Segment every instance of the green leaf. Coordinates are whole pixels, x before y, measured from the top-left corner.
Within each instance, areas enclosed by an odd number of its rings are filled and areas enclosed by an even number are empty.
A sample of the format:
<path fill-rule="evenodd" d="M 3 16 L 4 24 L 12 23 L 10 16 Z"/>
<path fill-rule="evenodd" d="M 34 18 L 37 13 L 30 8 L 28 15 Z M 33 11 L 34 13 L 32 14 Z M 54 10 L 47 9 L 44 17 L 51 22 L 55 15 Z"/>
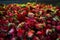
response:
<path fill-rule="evenodd" d="M 26 5 L 25 4 L 21 4 L 21 7 L 25 7 Z"/>

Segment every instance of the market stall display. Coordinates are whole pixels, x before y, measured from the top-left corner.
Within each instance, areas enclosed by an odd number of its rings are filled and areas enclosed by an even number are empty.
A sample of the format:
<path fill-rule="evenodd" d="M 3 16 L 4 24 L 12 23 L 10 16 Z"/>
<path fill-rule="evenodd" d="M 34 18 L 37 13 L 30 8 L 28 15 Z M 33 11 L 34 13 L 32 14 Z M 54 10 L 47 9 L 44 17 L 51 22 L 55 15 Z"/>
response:
<path fill-rule="evenodd" d="M 39 2 L 39 4 L 35 3 L 27 3 L 25 4 L 10 4 L 6 5 L 4 4 L 0 4 L 0 40 L 60 40 L 60 7 L 56 6 L 56 7 L 52 5 L 47 4 L 49 5 L 44 4 L 40 4 Z"/>

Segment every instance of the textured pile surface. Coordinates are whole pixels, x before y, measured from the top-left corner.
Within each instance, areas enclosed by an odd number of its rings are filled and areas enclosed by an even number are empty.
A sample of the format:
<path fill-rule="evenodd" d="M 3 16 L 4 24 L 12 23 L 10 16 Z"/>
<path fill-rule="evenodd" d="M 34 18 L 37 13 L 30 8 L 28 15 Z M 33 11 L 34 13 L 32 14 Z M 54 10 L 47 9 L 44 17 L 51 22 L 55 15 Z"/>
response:
<path fill-rule="evenodd" d="M 56 7 L 51 5 L 41 4 L 32 3 L 29 3 L 25 4 L 7 4 L 9 5 L 0 4 L 0 40 L 60 40 L 60 7 L 56 6 Z"/>

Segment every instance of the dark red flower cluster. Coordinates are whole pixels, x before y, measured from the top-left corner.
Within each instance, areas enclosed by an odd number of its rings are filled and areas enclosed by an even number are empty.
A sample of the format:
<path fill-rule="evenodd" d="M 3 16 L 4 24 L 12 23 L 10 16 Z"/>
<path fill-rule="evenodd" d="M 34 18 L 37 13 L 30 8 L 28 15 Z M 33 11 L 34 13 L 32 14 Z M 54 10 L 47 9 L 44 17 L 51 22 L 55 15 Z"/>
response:
<path fill-rule="evenodd" d="M 27 4 L 22 5 L 24 4 L 10 4 L 5 6 L 1 6 L 3 7 L 0 9 L 0 40 L 60 40 L 60 9 L 57 7 L 52 6 L 52 5 L 38 4 L 29 3 Z M 5 10 L 2 10 L 3 9 Z"/>

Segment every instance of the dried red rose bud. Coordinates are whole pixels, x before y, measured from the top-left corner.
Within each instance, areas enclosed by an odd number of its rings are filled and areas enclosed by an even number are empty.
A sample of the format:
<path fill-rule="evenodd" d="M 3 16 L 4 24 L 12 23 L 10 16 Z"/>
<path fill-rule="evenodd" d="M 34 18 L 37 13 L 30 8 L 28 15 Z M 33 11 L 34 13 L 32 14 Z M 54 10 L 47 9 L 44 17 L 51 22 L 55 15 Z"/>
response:
<path fill-rule="evenodd" d="M 32 37 L 34 35 L 34 31 L 32 30 L 30 30 L 27 35 L 29 36 L 27 37 Z"/>
<path fill-rule="evenodd" d="M 21 13 L 23 16 L 27 15 L 27 12 L 25 10 Z"/>
<path fill-rule="evenodd" d="M 60 30 L 60 25 L 56 26 L 56 29 L 59 30 Z"/>
<path fill-rule="evenodd" d="M 46 14 L 47 17 L 52 17 L 52 15 L 50 14 Z"/>
<path fill-rule="evenodd" d="M 56 25 L 58 23 L 56 21 L 52 21 L 52 25 Z"/>
<path fill-rule="evenodd" d="M 20 28 L 18 29 L 17 30 L 17 35 L 18 37 L 22 37 L 24 34 L 24 30 Z"/>
<path fill-rule="evenodd" d="M 42 31 L 38 31 L 37 34 L 38 35 L 42 35 Z"/>
<path fill-rule="evenodd" d="M 7 32 L 8 30 L 8 26 L 2 26 L 1 29 L 2 31 Z"/>
<path fill-rule="evenodd" d="M 13 18 L 11 18 L 7 19 L 11 22 L 13 22 Z"/>
<path fill-rule="evenodd" d="M 13 13 L 9 12 L 7 12 L 8 17 L 9 16 L 13 16 Z"/>
<path fill-rule="evenodd" d="M 51 23 L 51 20 L 47 20 L 47 23 Z"/>

